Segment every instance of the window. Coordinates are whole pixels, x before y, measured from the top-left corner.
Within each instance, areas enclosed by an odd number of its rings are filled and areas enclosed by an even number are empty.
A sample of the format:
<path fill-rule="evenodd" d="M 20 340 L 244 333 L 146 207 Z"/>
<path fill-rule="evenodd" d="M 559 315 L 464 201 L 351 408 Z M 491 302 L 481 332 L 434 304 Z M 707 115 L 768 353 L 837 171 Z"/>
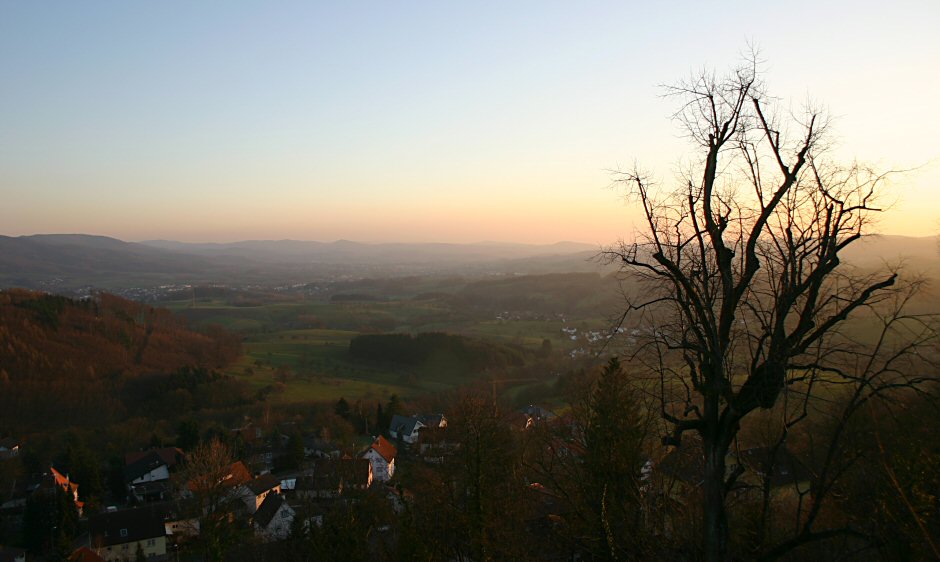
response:
<path fill-rule="evenodd" d="M 122 528 L 121 530 L 120 528 L 120 536 L 123 537 L 127 537 L 128 535 L 128 531 L 126 528 Z"/>
<path fill-rule="evenodd" d="M 289 516 L 289 512 L 285 510 L 282 510 L 281 513 L 281 518 L 288 518 Z"/>
<path fill-rule="evenodd" d="M 148 539 L 147 543 L 146 543 L 148 547 L 152 547 L 155 546 L 155 539 Z"/>

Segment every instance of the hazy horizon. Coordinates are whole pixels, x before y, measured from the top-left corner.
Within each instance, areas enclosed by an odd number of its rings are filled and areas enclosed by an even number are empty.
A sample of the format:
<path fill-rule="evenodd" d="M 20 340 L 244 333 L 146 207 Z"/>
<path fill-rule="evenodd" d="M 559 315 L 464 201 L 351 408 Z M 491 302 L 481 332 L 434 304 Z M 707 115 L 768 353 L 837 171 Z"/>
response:
<path fill-rule="evenodd" d="M 342 6 L 289 2 L 261 5 L 73 3 L 3 3 L 0 9 L 0 179 L 0 225 L 7 236 L 46 232 L 91 232 L 124 240 L 166 239 L 205 242 L 282 239 L 468 243 L 490 240 L 548 244 L 564 239 L 602 245 L 633 236 L 636 212 L 611 185 L 611 170 L 639 164 L 667 185 L 680 165 L 695 154 L 670 118 L 675 100 L 662 98 L 662 88 L 705 66 L 721 72 L 736 64 L 750 41 L 758 46 L 768 87 L 795 110 L 808 99 L 832 110 L 837 156 L 848 161 L 855 157 L 884 169 L 919 169 L 894 179 L 891 197 L 898 202 L 877 228 L 894 234 L 924 236 L 937 232 L 940 213 L 940 149 L 926 123 L 940 123 L 940 106 L 933 98 L 940 76 L 930 71 L 940 59 L 940 4 L 913 1 L 887 6 L 881 3 L 806 3 L 781 12 L 772 5 L 717 7 L 683 2 L 670 8 L 610 2 L 576 7 L 562 3 L 456 6 Z M 735 29 L 742 33 L 701 33 L 710 29 Z"/>
<path fill-rule="evenodd" d="M 597 243 L 581 240 L 568 239 L 543 242 L 525 242 L 514 240 L 488 240 L 484 239 L 465 241 L 433 240 L 435 239 L 407 241 L 391 239 L 381 240 L 352 239 L 348 238 L 322 239 L 278 238 L 256 238 L 213 240 L 188 240 L 168 238 L 128 239 L 99 233 L 87 232 L 40 232 L 24 234 L 7 234 L 0 232 L 0 236 L 5 236 L 10 238 L 40 236 L 86 236 L 111 238 L 124 242 L 141 244 L 162 242 L 198 245 L 229 245 L 252 242 L 288 242 L 330 244 L 345 242 L 368 245 L 465 245 L 469 246 L 478 245 L 505 245 L 550 246 L 570 244 L 575 245 L 596 246 L 614 244 L 625 238 L 609 240 L 605 242 Z M 929 238 L 937 238 L 940 234 L 914 235 L 885 232 L 873 232 L 867 236 L 905 237 L 918 239 Z"/>

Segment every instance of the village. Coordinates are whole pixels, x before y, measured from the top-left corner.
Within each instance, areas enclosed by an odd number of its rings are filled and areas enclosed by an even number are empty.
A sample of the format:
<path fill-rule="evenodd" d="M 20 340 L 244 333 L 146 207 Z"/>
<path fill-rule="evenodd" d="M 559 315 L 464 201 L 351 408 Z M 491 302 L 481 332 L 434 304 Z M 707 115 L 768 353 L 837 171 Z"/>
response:
<path fill-rule="evenodd" d="M 92 512 L 79 497 L 81 484 L 53 466 L 1 493 L 0 515 L 7 524 L 35 525 L 29 514 L 31 504 L 53 506 L 43 521 L 50 525 L 61 525 L 67 511 L 77 517 L 70 528 L 79 532 L 58 548 L 64 559 L 74 562 L 204 560 L 208 534 L 227 537 L 218 558 L 240 560 L 225 551 L 261 553 L 278 560 L 278 544 L 321 527 L 335 515 L 360 502 L 375 502 L 391 521 L 414 503 L 420 491 L 407 487 L 397 475 L 399 468 L 438 470 L 452 463 L 468 462 L 458 457 L 462 446 L 444 414 L 393 415 L 387 428 L 362 450 L 351 451 L 311 433 L 302 434 L 290 421 L 266 429 L 251 421 L 230 430 L 231 449 L 219 441 L 201 444 L 188 453 L 177 447 L 162 447 L 125 453 L 123 475 L 127 494 Z M 580 425 L 568 415 L 559 416 L 547 409 L 532 405 L 499 417 L 518 438 L 536 443 L 551 458 L 584 463 L 587 453 Z M 647 493 L 684 501 L 694 496 L 702 481 L 703 461 L 687 448 L 674 449 L 656 462 L 643 458 L 639 476 Z M 737 455 L 736 462 L 751 473 L 750 490 L 765 480 L 777 496 L 800 497 L 808 491 L 810 475 L 797 458 L 785 449 L 751 448 Z M 543 536 L 549 545 L 571 509 L 561 501 L 562 491 L 535 480 L 536 470 L 526 479 L 525 526 L 529 538 Z M 0 562 L 47 560 L 24 549 L 0 545 Z M 16 459 L 28 445 L 9 437 L 0 440 L 0 463 Z M 373 535 L 362 541 L 397 542 L 394 529 L 379 518 Z M 578 552 L 548 551 L 538 554 L 540 560 L 577 560 Z M 293 454 L 297 457 L 296 465 L 284 460 Z"/>

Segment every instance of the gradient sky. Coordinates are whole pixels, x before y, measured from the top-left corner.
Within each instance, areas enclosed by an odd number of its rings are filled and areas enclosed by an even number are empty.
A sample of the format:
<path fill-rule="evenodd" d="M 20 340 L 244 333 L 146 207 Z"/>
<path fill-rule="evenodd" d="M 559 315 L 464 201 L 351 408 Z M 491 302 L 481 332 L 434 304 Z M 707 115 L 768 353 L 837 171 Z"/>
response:
<path fill-rule="evenodd" d="M 894 182 L 899 203 L 880 223 L 883 232 L 926 236 L 940 231 L 940 2 L 546 2 L 238 2 L 0 1 L 0 235 L 79 231 L 133 240 L 231 241 L 250 238 L 385 241 L 510 241 L 546 243 L 565 239 L 604 244 L 632 233 L 635 213 L 610 186 L 610 170 L 638 162 L 669 180 L 677 158 L 691 150 L 669 118 L 675 101 L 661 99 L 661 88 L 706 65 L 723 71 L 738 62 L 749 41 L 759 45 L 772 92 L 799 104 L 811 97 L 834 113 L 840 153 L 892 169 L 926 165 Z"/>

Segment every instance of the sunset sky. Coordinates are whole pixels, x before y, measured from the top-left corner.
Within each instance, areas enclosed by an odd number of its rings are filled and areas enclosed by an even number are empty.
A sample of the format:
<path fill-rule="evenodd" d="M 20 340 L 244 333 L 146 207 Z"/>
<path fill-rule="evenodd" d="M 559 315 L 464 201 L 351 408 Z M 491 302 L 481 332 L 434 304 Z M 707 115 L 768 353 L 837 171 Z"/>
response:
<path fill-rule="evenodd" d="M 898 203 L 879 225 L 883 232 L 929 236 L 940 231 L 940 2 L 545 2 L 184 2 L 0 1 L 0 235 L 81 232 L 134 240 L 228 241 L 254 239 L 469 242 L 487 240 L 547 243 L 563 240 L 603 243 L 631 235 L 636 214 L 609 186 L 610 170 L 640 162 L 668 182 L 679 158 L 692 150 L 669 117 L 676 101 L 662 98 L 662 87 L 704 66 L 724 70 L 737 63 L 750 42 L 759 45 L 771 91 L 798 106 L 809 98 L 827 106 L 835 117 L 839 154 L 889 168 L 921 168 L 894 181 Z"/>

